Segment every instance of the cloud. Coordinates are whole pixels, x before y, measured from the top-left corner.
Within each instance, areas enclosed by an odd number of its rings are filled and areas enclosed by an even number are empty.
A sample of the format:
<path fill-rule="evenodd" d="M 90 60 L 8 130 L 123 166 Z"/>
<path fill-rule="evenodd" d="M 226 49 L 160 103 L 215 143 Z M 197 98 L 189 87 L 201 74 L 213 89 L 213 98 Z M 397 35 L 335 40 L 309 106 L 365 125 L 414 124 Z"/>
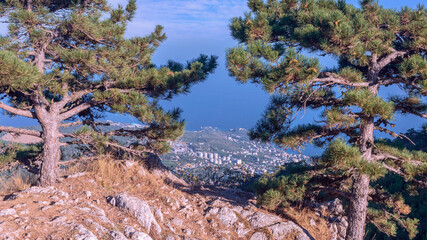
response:
<path fill-rule="evenodd" d="M 192 0 L 162 0 L 158 1 L 150 0 L 141 0 L 137 2 L 137 12 L 133 21 L 129 24 L 128 31 L 129 36 L 144 34 L 151 32 L 157 24 L 163 25 L 168 36 L 173 37 L 208 37 L 217 36 L 223 34 L 229 35 L 228 25 L 232 17 L 242 16 L 244 12 L 248 10 L 246 4 L 248 0 L 200 0 L 196 1 Z M 122 0 L 113 0 L 109 2 L 114 6 L 118 4 L 126 5 L 126 1 Z"/>

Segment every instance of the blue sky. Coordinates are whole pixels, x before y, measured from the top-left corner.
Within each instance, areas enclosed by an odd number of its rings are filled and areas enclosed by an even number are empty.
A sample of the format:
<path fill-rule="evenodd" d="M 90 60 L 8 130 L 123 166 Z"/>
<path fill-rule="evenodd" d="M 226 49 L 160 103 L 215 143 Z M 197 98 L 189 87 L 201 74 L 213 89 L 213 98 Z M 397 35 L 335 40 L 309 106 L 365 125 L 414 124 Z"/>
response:
<path fill-rule="evenodd" d="M 187 122 L 187 130 L 197 130 L 203 126 L 213 126 L 221 129 L 240 128 L 250 128 L 254 126 L 267 105 L 269 96 L 261 90 L 260 86 L 249 84 L 243 85 L 235 82 L 228 74 L 225 67 L 225 50 L 238 44 L 230 36 L 228 26 L 230 18 L 243 15 L 247 11 L 246 0 L 200 0 L 196 1 L 188 0 L 137 0 L 137 12 L 133 21 L 127 28 L 127 37 L 148 35 L 158 23 L 163 26 L 168 38 L 157 50 L 153 59 L 154 63 L 161 65 L 170 59 L 183 62 L 197 57 L 200 53 L 219 56 L 219 65 L 215 72 L 204 82 L 193 87 L 190 94 L 175 98 L 170 102 L 161 103 L 166 108 L 179 107 L 183 109 L 183 117 Z M 422 123 L 421 118 L 396 116 L 397 123 L 402 123 L 394 130 L 403 131 L 409 128 L 418 128 Z M 379 3 L 388 8 L 395 8 L 400 9 L 404 4 L 414 9 L 420 1 L 406 0 L 407 1 L 383 0 Z M 0 120 L 3 125 L 23 126 L 36 124 L 20 118 L 11 119 L 1 115 Z M 333 66 L 336 62 L 330 58 L 321 58 L 321 64 L 326 67 Z M 315 115 L 311 113 L 306 113 L 303 119 L 298 118 L 300 122 L 312 122 Z M 130 118 L 121 116 L 109 116 L 110 119 L 131 122 L 135 120 Z M 118 4 L 126 5 L 127 0 L 115 0 L 110 2 L 114 7 Z M 4 34 L 6 29 L 5 24 L 0 24 L 0 33 Z M 353 0 L 348 2 L 358 6 L 358 1 Z M 386 95 L 395 90 L 391 89 L 384 93 Z"/>
<path fill-rule="evenodd" d="M 269 98 L 267 94 L 263 92 L 259 86 L 248 84 L 243 85 L 235 82 L 228 74 L 225 67 L 225 50 L 238 44 L 230 36 L 228 26 L 230 18 L 243 15 L 247 11 L 246 0 L 201 0 L 197 1 L 183 0 L 167 0 L 153 1 L 143 0 L 137 2 L 138 10 L 134 21 L 129 25 L 128 36 L 148 34 L 157 23 L 165 27 L 165 31 L 168 36 L 168 40 L 160 46 L 155 55 L 153 61 L 158 64 L 164 63 L 169 59 L 184 61 L 194 58 L 200 53 L 217 55 L 219 59 L 219 66 L 215 73 L 206 81 L 192 88 L 191 93 L 185 96 L 180 96 L 167 103 L 162 104 L 167 108 L 178 107 L 184 109 L 183 116 L 187 122 L 187 129 L 196 130 L 203 126 L 213 126 L 225 129 L 241 127 L 250 128 L 254 126 L 264 110 Z M 419 1 L 384 1 L 379 1 L 384 7 L 400 9 L 404 4 L 415 9 Z M 410 125 L 406 123 L 397 128 L 402 131 L 412 127 L 418 127 L 422 124 L 421 119 L 411 117 L 405 119 Z M 335 61 L 330 58 L 321 58 L 321 65 L 327 67 L 334 65 Z M 313 121 L 313 114 L 307 113 L 300 122 L 309 122 Z M 127 1 L 116 1 L 111 4 L 125 4 Z M 347 1 L 358 6 L 358 0 Z M 395 118 L 401 123 L 401 115 Z M 390 89 L 386 94 L 394 90 Z"/>

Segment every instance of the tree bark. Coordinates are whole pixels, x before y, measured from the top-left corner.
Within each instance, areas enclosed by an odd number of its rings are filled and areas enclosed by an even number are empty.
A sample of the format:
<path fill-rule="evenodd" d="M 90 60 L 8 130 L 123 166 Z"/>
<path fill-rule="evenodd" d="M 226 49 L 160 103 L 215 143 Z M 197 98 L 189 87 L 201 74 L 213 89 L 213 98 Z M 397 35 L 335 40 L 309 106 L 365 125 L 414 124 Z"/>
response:
<path fill-rule="evenodd" d="M 60 145 L 60 134 L 59 129 L 60 125 L 55 115 L 51 116 L 47 119 L 43 119 L 41 125 L 43 129 L 42 140 L 43 138 L 42 161 L 39 182 L 37 183 L 41 186 L 49 186 L 55 183 L 58 176 L 57 166 L 61 156 Z"/>
<path fill-rule="evenodd" d="M 348 225 L 346 235 L 346 240 L 364 240 L 366 219 L 367 213 L 370 176 L 366 174 L 357 173 L 354 177 L 351 196 L 350 198 L 348 212 Z M 362 154 L 362 161 L 372 161 L 372 152 L 374 145 L 374 138 L 373 134 L 374 128 L 374 116 L 368 116 L 363 118 L 364 124 L 361 125 L 360 130 L 360 134 L 358 142 L 359 149 Z M 368 87 L 369 91 L 374 95 L 378 95 L 378 85 L 375 85 Z M 372 78 L 376 79 L 375 74 Z"/>
<path fill-rule="evenodd" d="M 348 213 L 348 225 L 346 237 L 346 240 L 363 240 L 365 232 L 365 225 L 367 213 L 368 198 L 369 188 L 369 184 L 370 180 L 368 175 L 364 174 L 359 174 L 361 175 L 356 176 L 353 183 L 352 195 L 349 206 Z"/>

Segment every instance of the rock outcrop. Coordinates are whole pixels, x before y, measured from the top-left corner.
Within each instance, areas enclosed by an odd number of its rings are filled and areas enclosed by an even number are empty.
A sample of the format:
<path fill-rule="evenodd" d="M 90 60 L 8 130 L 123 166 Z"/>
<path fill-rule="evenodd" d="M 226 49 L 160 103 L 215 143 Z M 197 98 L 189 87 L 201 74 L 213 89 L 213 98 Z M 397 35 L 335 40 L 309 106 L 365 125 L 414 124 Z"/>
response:
<path fill-rule="evenodd" d="M 315 207 L 316 212 L 319 216 L 323 217 L 327 220 L 330 232 L 332 233 L 331 240 L 345 240 L 346 232 L 348 225 L 347 219 L 341 200 L 335 199 L 331 201 L 318 204 Z"/>
<path fill-rule="evenodd" d="M 92 240 L 101 239 L 128 240 L 146 240 L 219 239 L 223 240 L 246 239 L 260 240 L 265 239 L 297 239 L 302 240 L 313 239 L 309 232 L 295 223 L 261 209 L 256 206 L 253 195 L 239 190 L 215 187 L 204 187 L 194 188 L 186 186 L 169 185 L 147 172 L 143 172 L 134 182 L 127 185 L 107 184 L 104 180 L 90 174 L 74 174 L 54 186 L 45 188 L 35 187 L 5 197 L 0 203 L 0 239 L 67 239 Z"/>
<path fill-rule="evenodd" d="M 162 232 L 161 228 L 157 222 L 151 210 L 151 207 L 144 201 L 135 197 L 123 193 L 113 197 L 109 197 L 109 203 L 119 208 L 123 211 L 128 211 L 137 219 L 141 226 L 145 228 L 149 233 L 152 225 L 155 231 L 159 234 Z"/>

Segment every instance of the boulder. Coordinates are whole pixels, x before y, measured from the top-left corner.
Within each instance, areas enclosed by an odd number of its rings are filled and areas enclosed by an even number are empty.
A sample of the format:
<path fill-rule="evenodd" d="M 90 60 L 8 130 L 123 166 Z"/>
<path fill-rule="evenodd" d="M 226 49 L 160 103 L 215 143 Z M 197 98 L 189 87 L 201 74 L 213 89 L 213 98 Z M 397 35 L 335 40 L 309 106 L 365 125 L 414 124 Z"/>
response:
<path fill-rule="evenodd" d="M 219 209 L 217 216 L 218 220 L 225 226 L 228 227 L 232 227 L 232 226 L 238 219 L 234 211 L 226 207 Z"/>
<path fill-rule="evenodd" d="M 162 232 L 161 228 L 157 222 L 153 214 L 149 205 L 144 201 L 133 196 L 129 196 L 125 193 L 121 193 L 113 198 L 115 200 L 110 200 L 110 204 L 111 203 L 119 208 L 124 211 L 129 211 L 149 233 L 152 225 L 155 231 L 159 234 Z"/>
<path fill-rule="evenodd" d="M 15 215 L 17 213 L 15 209 L 11 208 L 7 209 L 0 210 L 0 217 L 11 215 Z"/>
<path fill-rule="evenodd" d="M 251 236 L 250 240 L 268 240 L 268 238 L 265 233 L 261 232 L 257 232 L 255 233 Z"/>
<path fill-rule="evenodd" d="M 112 240 L 128 240 L 123 234 L 117 231 L 110 231 L 110 235 Z"/>
<path fill-rule="evenodd" d="M 141 232 L 136 232 L 132 234 L 132 238 L 130 239 L 135 240 L 152 240 L 152 239 L 148 234 Z"/>
<path fill-rule="evenodd" d="M 263 213 L 261 212 L 257 212 L 252 215 L 248 217 L 248 221 L 253 229 L 263 228 L 274 224 L 282 221 L 283 220 L 279 217 L 275 215 Z"/>
<path fill-rule="evenodd" d="M 275 240 L 284 240 L 288 239 L 287 235 L 292 233 L 294 232 L 298 232 L 298 236 L 297 239 L 300 240 L 310 240 L 310 237 L 305 234 L 302 229 L 302 228 L 297 225 L 293 222 L 289 221 L 285 222 L 283 222 L 275 224 L 267 228 L 271 231 L 271 232 Z"/>
<path fill-rule="evenodd" d="M 90 231 L 82 225 L 79 224 L 74 227 L 73 231 L 77 232 L 77 233 L 73 235 L 74 239 L 79 240 L 97 240 L 97 237 Z"/>
<path fill-rule="evenodd" d="M 178 218 L 175 218 L 171 220 L 171 224 L 174 225 L 174 226 L 179 228 L 182 227 L 183 223 L 183 220 Z"/>

